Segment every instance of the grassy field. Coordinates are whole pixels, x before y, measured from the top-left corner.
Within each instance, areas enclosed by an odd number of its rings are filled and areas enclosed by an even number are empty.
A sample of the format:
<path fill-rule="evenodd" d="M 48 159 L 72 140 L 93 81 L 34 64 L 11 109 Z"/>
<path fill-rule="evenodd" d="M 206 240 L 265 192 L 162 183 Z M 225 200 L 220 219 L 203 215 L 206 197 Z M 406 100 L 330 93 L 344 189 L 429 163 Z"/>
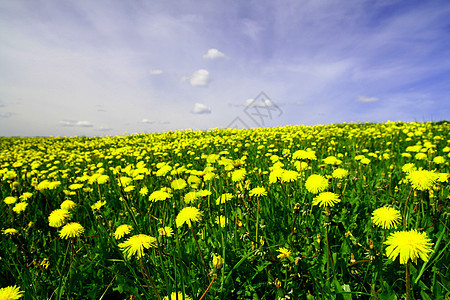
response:
<path fill-rule="evenodd" d="M 7 294 L 25 299 L 367 299 L 450 299 L 449 232 L 450 123 L 389 123 L 352 123 L 310 127 L 300 126 L 245 130 L 178 131 L 163 133 L 91 138 L 85 137 L 0 137 L 0 299 L 8 299 Z"/>

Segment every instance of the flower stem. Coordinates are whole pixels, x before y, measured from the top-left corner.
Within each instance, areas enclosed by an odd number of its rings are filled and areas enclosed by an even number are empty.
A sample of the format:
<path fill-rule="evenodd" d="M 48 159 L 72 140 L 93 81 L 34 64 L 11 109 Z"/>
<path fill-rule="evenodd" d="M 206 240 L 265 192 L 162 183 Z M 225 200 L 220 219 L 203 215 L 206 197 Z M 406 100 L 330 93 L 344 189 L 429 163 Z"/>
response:
<path fill-rule="evenodd" d="M 406 298 L 407 300 L 411 300 L 411 293 L 410 276 L 410 261 L 408 260 L 406 264 Z"/>

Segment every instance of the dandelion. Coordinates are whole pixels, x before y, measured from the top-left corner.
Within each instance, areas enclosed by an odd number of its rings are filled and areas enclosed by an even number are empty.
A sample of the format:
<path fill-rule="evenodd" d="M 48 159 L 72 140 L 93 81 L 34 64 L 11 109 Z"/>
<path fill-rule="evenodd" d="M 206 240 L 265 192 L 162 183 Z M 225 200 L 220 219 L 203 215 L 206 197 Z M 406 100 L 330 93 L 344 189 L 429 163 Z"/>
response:
<path fill-rule="evenodd" d="M 71 184 L 70 186 L 69 184 L 69 189 L 72 190 L 78 190 L 82 188 L 83 186 L 83 184 Z"/>
<path fill-rule="evenodd" d="M 281 175 L 281 181 L 284 182 L 293 182 L 297 180 L 299 176 L 299 173 L 295 171 L 291 170 L 285 170 Z"/>
<path fill-rule="evenodd" d="M 200 197 L 206 197 L 211 195 L 212 194 L 211 191 L 207 190 L 201 190 L 197 192 L 197 195 Z"/>
<path fill-rule="evenodd" d="M 417 169 L 414 164 L 415 163 L 408 163 L 402 166 L 402 171 L 405 173 L 409 173 L 409 172 L 417 170 Z"/>
<path fill-rule="evenodd" d="M 280 254 L 278 255 L 277 256 L 278 259 L 285 259 L 289 258 L 290 254 L 291 256 L 291 251 L 284 247 L 282 247 L 277 250 Z"/>
<path fill-rule="evenodd" d="M 436 156 L 433 160 L 434 163 L 437 164 L 441 164 L 445 163 L 445 158 L 441 156 Z"/>
<path fill-rule="evenodd" d="M 128 238 L 125 242 L 117 244 L 119 247 L 125 256 L 125 257 L 129 258 L 134 255 L 136 255 L 138 260 L 142 257 L 144 253 L 144 249 L 152 248 L 156 248 L 156 238 L 143 234 L 138 234 Z"/>
<path fill-rule="evenodd" d="M 28 203 L 26 202 L 20 202 L 14 205 L 16 206 L 13 207 L 13 211 L 18 214 L 19 214 L 24 211 L 25 211 L 25 210 L 28 205 Z"/>
<path fill-rule="evenodd" d="M 422 191 L 426 190 L 431 189 L 438 178 L 438 176 L 434 171 L 422 170 L 418 170 L 414 171 L 411 171 L 406 177 L 411 184 L 414 189 Z"/>
<path fill-rule="evenodd" d="M 274 183 L 278 181 L 279 178 L 280 180 L 285 170 L 281 168 L 274 168 L 269 175 L 269 183 Z"/>
<path fill-rule="evenodd" d="M 326 164 L 331 165 L 338 165 L 342 163 L 342 161 L 334 156 L 329 156 L 327 157 L 322 161 Z"/>
<path fill-rule="evenodd" d="M 160 190 L 156 191 L 154 191 L 149 197 L 149 201 L 154 202 L 159 201 L 163 201 L 172 197 L 172 194 L 168 192 Z"/>
<path fill-rule="evenodd" d="M 17 232 L 19 231 L 14 228 L 9 228 L 2 230 L 2 233 L 5 235 L 10 235 L 10 236 L 19 233 Z"/>
<path fill-rule="evenodd" d="M 246 171 L 245 169 L 240 169 L 233 171 L 233 172 L 231 176 L 233 182 L 236 182 L 244 180 L 245 177 L 247 172 Z"/>
<path fill-rule="evenodd" d="M 106 203 L 106 201 L 102 201 L 100 200 L 95 203 L 96 204 L 91 205 L 92 210 L 100 210 Z"/>
<path fill-rule="evenodd" d="M 160 236 L 171 237 L 172 237 L 174 233 L 173 234 L 173 229 L 170 227 L 166 226 L 162 228 L 157 229 Z"/>
<path fill-rule="evenodd" d="M 315 154 L 315 151 L 309 150 L 298 150 L 293 153 L 293 157 L 294 159 L 307 160 L 316 160 L 317 158 Z"/>
<path fill-rule="evenodd" d="M 230 193 L 225 193 L 223 194 L 217 198 L 216 202 L 216 206 L 217 205 L 223 204 L 229 201 L 233 198 L 233 195 Z"/>
<path fill-rule="evenodd" d="M 139 191 L 139 194 L 144 197 L 145 196 L 149 193 L 149 191 L 147 187 L 146 186 L 142 187 Z"/>
<path fill-rule="evenodd" d="M 338 195 L 332 192 L 323 192 L 321 193 L 313 199 L 313 205 L 318 205 L 318 203 L 321 207 L 325 206 L 326 207 L 330 206 L 331 208 L 335 204 L 341 201 L 338 196 Z"/>
<path fill-rule="evenodd" d="M 376 225 L 385 229 L 397 228 L 398 223 L 400 222 L 401 216 L 399 211 L 393 208 L 385 206 L 377 209 L 372 213 L 372 222 Z"/>
<path fill-rule="evenodd" d="M 308 191 L 314 194 L 316 194 L 323 191 L 328 188 L 328 180 L 324 177 L 320 175 L 314 174 L 310 176 L 309 176 L 305 183 L 305 186 Z"/>
<path fill-rule="evenodd" d="M 265 188 L 263 187 L 257 187 L 250 190 L 249 195 L 252 196 L 266 196 L 267 194 L 267 192 Z"/>
<path fill-rule="evenodd" d="M 74 201 L 70 200 L 66 200 L 62 202 L 60 206 L 61 209 L 68 211 L 74 208 L 75 206 L 76 208 L 76 203 Z"/>
<path fill-rule="evenodd" d="M 114 237 L 117 239 L 120 239 L 125 236 L 125 235 L 130 233 L 132 229 L 132 226 L 125 224 L 124 224 L 117 227 L 114 233 Z"/>
<path fill-rule="evenodd" d="M 223 266 L 224 261 L 222 257 L 219 255 L 215 255 L 214 253 L 213 257 L 212 262 L 214 268 L 218 270 L 222 268 Z"/>
<path fill-rule="evenodd" d="M 342 179 L 348 176 L 349 173 L 348 170 L 342 169 L 344 168 L 338 168 L 333 171 L 332 176 L 333 178 Z"/>
<path fill-rule="evenodd" d="M 363 158 L 359 161 L 363 164 L 367 165 L 372 161 L 370 159 L 365 157 L 366 158 Z"/>
<path fill-rule="evenodd" d="M 22 194 L 19 198 L 21 201 L 26 201 L 32 197 L 33 195 L 33 194 L 29 192 L 26 192 Z"/>
<path fill-rule="evenodd" d="M 109 181 L 109 176 L 107 175 L 102 175 L 98 176 L 96 180 L 99 185 L 100 183 L 100 185 L 105 183 Z"/>
<path fill-rule="evenodd" d="M 194 191 L 192 192 L 188 192 L 184 197 L 184 202 L 187 203 L 191 203 L 198 199 L 199 197 L 198 193 Z"/>
<path fill-rule="evenodd" d="M 392 234 L 388 237 L 385 243 L 389 246 L 386 249 L 386 254 L 391 260 L 395 260 L 400 255 L 400 264 L 406 264 L 410 260 L 416 263 L 418 256 L 425 262 L 429 260 L 429 255 L 432 251 L 431 247 L 433 244 L 425 232 L 420 233 L 414 229 L 409 231 L 399 231 Z"/>
<path fill-rule="evenodd" d="M 12 196 L 7 196 L 9 197 L 5 197 L 4 202 L 5 203 L 8 205 L 13 204 L 17 201 L 17 198 Z"/>
<path fill-rule="evenodd" d="M 135 186 L 131 185 L 129 185 L 124 188 L 124 192 L 128 193 L 129 192 L 133 191 L 135 188 Z"/>
<path fill-rule="evenodd" d="M 179 300 L 183 299 L 183 293 L 181 292 L 172 292 L 170 296 L 166 296 L 165 295 L 164 300 Z M 184 299 L 187 300 L 192 300 L 192 298 L 187 295 L 184 295 Z"/>
<path fill-rule="evenodd" d="M 77 237 L 81 235 L 84 231 L 84 229 L 82 225 L 76 222 L 72 222 L 65 225 L 61 228 L 60 234 L 59 234 L 61 238 L 66 239 L 73 237 Z"/>
<path fill-rule="evenodd" d="M 59 227 L 65 224 L 70 217 L 70 215 L 68 211 L 63 209 L 57 209 L 53 211 L 52 211 L 49 216 L 48 218 L 50 227 Z"/>
<path fill-rule="evenodd" d="M 23 291 L 20 291 L 20 287 L 18 287 L 15 285 L 13 286 L 9 286 L 0 289 L 0 299 L 5 300 L 14 300 L 23 297 Z"/>
<path fill-rule="evenodd" d="M 176 226 L 178 227 L 182 226 L 185 222 L 190 228 L 191 226 L 191 222 L 194 221 L 198 222 L 197 221 L 201 220 L 202 214 L 200 210 L 195 207 L 184 207 L 178 214 L 176 218 Z"/>
<path fill-rule="evenodd" d="M 427 159 L 427 154 L 420 152 L 421 153 L 418 153 L 413 157 L 417 160 L 423 160 Z"/>
<path fill-rule="evenodd" d="M 172 189 L 176 190 L 180 190 L 184 189 L 187 185 L 187 182 L 183 179 L 179 178 L 181 179 L 177 179 L 173 181 L 172 181 L 171 185 Z"/>

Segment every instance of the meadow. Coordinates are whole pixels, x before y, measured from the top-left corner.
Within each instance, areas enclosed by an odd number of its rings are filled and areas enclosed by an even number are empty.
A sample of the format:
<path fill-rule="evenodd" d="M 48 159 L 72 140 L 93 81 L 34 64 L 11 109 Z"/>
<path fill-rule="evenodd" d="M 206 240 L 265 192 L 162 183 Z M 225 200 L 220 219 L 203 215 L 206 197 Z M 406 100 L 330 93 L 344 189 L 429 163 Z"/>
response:
<path fill-rule="evenodd" d="M 292 126 L 243 130 L 234 129 L 192 130 L 104 137 L 0 137 L 0 299 L 322 299 L 450 299 L 449 234 L 450 122 L 407 123 L 389 122 L 384 123 L 350 123 L 314 126 Z"/>

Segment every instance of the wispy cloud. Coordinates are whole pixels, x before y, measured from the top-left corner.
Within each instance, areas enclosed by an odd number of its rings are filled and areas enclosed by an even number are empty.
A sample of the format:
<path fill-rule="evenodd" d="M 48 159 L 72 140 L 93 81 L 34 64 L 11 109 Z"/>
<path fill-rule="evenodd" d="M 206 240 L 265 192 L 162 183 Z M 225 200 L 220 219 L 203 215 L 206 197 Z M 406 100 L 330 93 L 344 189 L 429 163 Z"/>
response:
<path fill-rule="evenodd" d="M 164 71 L 160 69 L 151 69 L 150 71 L 149 69 L 149 74 L 152 75 L 160 75 L 164 73 Z"/>
<path fill-rule="evenodd" d="M 65 127 L 93 127 L 93 125 L 91 122 L 87 121 L 79 121 L 67 120 L 63 120 L 59 122 L 59 125 Z"/>
<path fill-rule="evenodd" d="M 358 96 L 357 101 L 360 102 L 375 102 L 379 100 L 379 98 L 375 97 L 371 97 L 361 96 L 362 95 Z"/>

